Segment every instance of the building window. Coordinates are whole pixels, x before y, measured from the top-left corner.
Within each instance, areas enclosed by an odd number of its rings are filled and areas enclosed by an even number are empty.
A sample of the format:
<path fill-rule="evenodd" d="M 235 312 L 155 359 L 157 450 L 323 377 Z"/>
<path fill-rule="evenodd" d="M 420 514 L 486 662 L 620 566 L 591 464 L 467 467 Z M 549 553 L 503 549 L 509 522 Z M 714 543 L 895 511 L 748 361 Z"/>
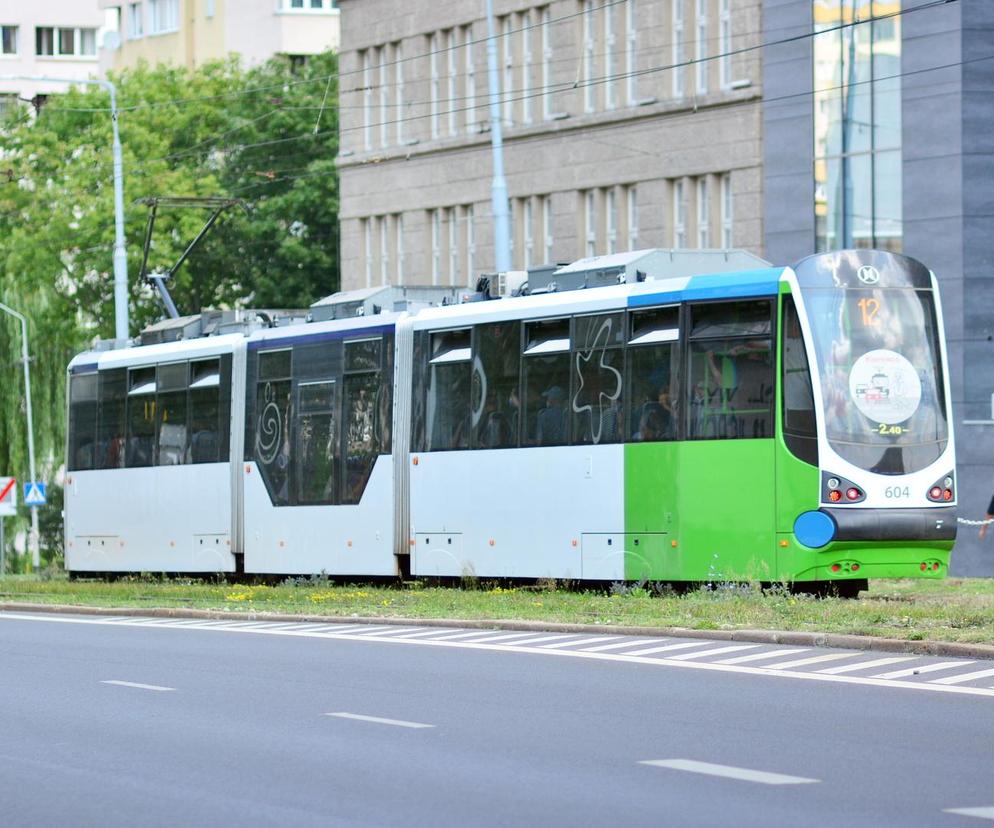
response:
<path fill-rule="evenodd" d="M 697 0 L 696 17 L 696 28 L 697 32 L 695 53 L 696 67 L 696 94 L 706 93 L 708 89 L 708 6 L 709 0 Z"/>
<path fill-rule="evenodd" d="M 97 29 L 80 29 L 54 28 L 50 26 L 40 26 L 35 29 L 35 53 L 41 57 L 96 57 L 97 51 Z"/>
<path fill-rule="evenodd" d="M 404 226 L 403 213 L 395 213 L 394 225 L 396 237 L 397 265 L 397 284 L 403 284 L 405 276 L 405 265 Z"/>
<path fill-rule="evenodd" d="M 448 230 L 449 282 L 450 285 L 455 285 L 459 283 L 459 257 L 458 211 L 456 207 L 452 207 L 446 211 Z"/>
<path fill-rule="evenodd" d="M 844 248 L 876 248 L 899 252 L 902 248 L 903 224 L 902 180 L 901 61 L 901 17 L 843 25 L 859 19 L 863 4 L 853 0 L 818 0 L 813 50 L 814 54 L 814 155 L 816 250 L 823 251 Z"/>
<path fill-rule="evenodd" d="M 179 19 L 178 0 L 149 0 L 149 34 L 158 34 L 179 31 Z"/>
<path fill-rule="evenodd" d="M 379 252 L 380 264 L 380 282 L 383 286 L 389 283 L 389 253 L 388 216 L 384 215 L 379 217 L 378 221 L 379 227 L 379 238 L 380 248 Z"/>
<path fill-rule="evenodd" d="M 673 228 L 674 248 L 681 249 L 686 247 L 686 214 L 687 208 L 685 183 L 682 179 L 673 183 Z"/>
<path fill-rule="evenodd" d="M 627 247 L 630 252 L 638 249 L 638 212 L 637 189 L 636 185 L 632 185 L 626 188 L 627 216 Z"/>
<path fill-rule="evenodd" d="M 366 287 L 372 287 L 373 256 L 372 249 L 372 238 L 371 221 L 368 217 L 361 220 L 361 228 L 363 240 L 363 248 L 365 283 Z"/>
<path fill-rule="evenodd" d="M 506 16 L 501 19 L 501 37 L 503 62 L 502 83 L 503 103 L 503 119 L 506 125 L 513 125 L 514 101 L 513 68 L 514 69 L 512 28 L 510 16 Z"/>
<path fill-rule="evenodd" d="M 722 175 L 720 180 L 721 198 L 721 220 L 722 246 L 727 249 L 732 247 L 732 227 L 733 209 L 731 179 L 731 175 L 727 173 Z"/>
<path fill-rule="evenodd" d="M 684 0 L 673 0 L 672 13 L 672 61 L 673 65 L 672 86 L 673 97 L 678 98 L 683 97 L 684 91 L 683 79 L 684 75 L 684 68 L 681 64 L 684 60 L 684 23 L 683 6 Z"/>
<path fill-rule="evenodd" d="M 428 45 L 430 68 L 429 120 L 430 124 L 430 138 L 439 138 L 439 111 L 440 81 L 438 59 L 438 48 L 439 40 L 437 35 L 433 33 L 429 36 Z"/>
<path fill-rule="evenodd" d="M 604 107 L 609 110 L 615 108 L 615 74 L 614 64 L 615 60 L 614 5 L 606 2 L 603 6 L 604 67 L 603 75 L 604 79 Z"/>
<path fill-rule="evenodd" d="M 126 34 L 129 39 L 137 39 L 142 37 L 144 33 L 143 6 L 139 1 L 138 3 L 129 3 L 127 7 L 127 25 Z"/>
<path fill-rule="evenodd" d="M 472 37 L 472 26 L 464 26 L 463 31 L 464 57 L 464 105 L 467 131 L 472 131 L 476 124 L 476 109 L 475 98 L 476 84 Z"/>
<path fill-rule="evenodd" d="M 618 226 L 617 215 L 617 201 L 615 189 L 611 187 L 606 189 L 606 200 L 607 238 L 606 253 L 610 255 L 617 252 L 617 230 Z"/>
<path fill-rule="evenodd" d="M 432 284 L 440 284 L 441 260 L 441 211 L 438 209 L 433 209 L 429 211 L 429 217 L 431 241 L 431 262 L 430 267 L 432 280 Z"/>
<path fill-rule="evenodd" d="M 732 41 L 730 0 L 720 0 L 719 27 L 719 52 L 721 56 L 719 62 L 720 83 L 722 88 L 728 89 L 732 81 L 731 74 L 731 59 Z"/>
<path fill-rule="evenodd" d="M 547 195 L 540 198 L 542 221 L 543 253 L 542 262 L 547 264 L 552 262 L 553 235 L 553 218 L 551 196 Z"/>
<path fill-rule="evenodd" d="M 330 12 L 337 11 L 338 7 L 338 0 L 281 0 L 280 7 L 283 11 L 302 12 Z M 210 4 L 214 0 L 208 0 Z"/>
<path fill-rule="evenodd" d="M 396 141 L 398 145 L 404 145 L 403 126 L 405 116 L 404 109 L 404 66 L 402 46 L 401 42 L 395 42 L 394 47 L 394 58 L 395 64 L 394 68 L 395 80 L 395 103 L 394 114 Z"/>
<path fill-rule="evenodd" d="M 5 25 L 0 27 L 0 54 L 9 55 L 13 55 L 17 54 L 18 48 L 18 26 Z"/>
<path fill-rule="evenodd" d="M 553 55 L 551 41 L 550 25 L 551 24 L 549 7 L 545 7 L 540 10 L 542 59 L 541 70 L 542 96 L 542 118 L 548 120 L 552 116 L 550 87 L 551 83 L 551 63 Z"/>
<path fill-rule="evenodd" d="M 206 18 L 210 19 L 214 17 L 216 12 L 215 5 L 215 0 L 206 0 L 206 4 L 205 13 Z"/>
<path fill-rule="evenodd" d="M 594 13 L 591 0 L 584 0 L 581 4 L 582 18 L 582 72 L 584 104 L 584 111 L 589 113 L 595 111 L 594 96 L 595 90 L 593 85 L 595 40 Z"/>
<path fill-rule="evenodd" d="M 534 226 L 533 205 L 531 197 L 523 199 L 523 238 L 524 260 L 524 269 L 531 267 L 534 262 Z"/>
<path fill-rule="evenodd" d="M 63 57 L 96 57 L 96 28 L 70 28 L 36 27 L 36 55 L 40 56 Z"/>
<path fill-rule="evenodd" d="M 379 101 L 380 143 L 381 149 L 389 146 L 389 77 L 387 59 L 387 50 L 385 46 L 378 49 L 379 63 Z"/>
<path fill-rule="evenodd" d="M 710 247 L 710 209 L 709 186 L 708 178 L 703 176 L 697 180 L 697 248 L 705 249 Z"/>
<path fill-rule="evenodd" d="M 515 240 L 517 235 L 518 229 L 516 225 L 515 199 L 508 198 L 508 227 L 509 249 L 509 260 L 512 270 L 515 266 L 516 261 L 515 254 Z"/>
<path fill-rule="evenodd" d="M 596 244 L 597 240 L 596 231 L 597 224 L 596 207 L 596 193 L 592 190 L 587 190 L 584 196 L 584 224 L 585 228 L 584 245 L 584 255 L 587 257 L 592 257 L 596 255 Z"/>
<path fill-rule="evenodd" d="M 448 133 L 455 136 L 458 132 L 457 118 L 458 119 L 457 93 L 458 73 L 458 45 L 455 30 L 449 30 L 446 34 L 447 83 Z"/>
<path fill-rule="evenodd" d="M 466 240 L 466 259 L 467 285 L 473 285 L 474 281 L 475 259 L 476 250 L 475 235 L 475 213 L 473 205 L 467 205 L 464 209 L 464 213 Z"/>
<path fill-rule="evenodd" d="M 637 67 L 637 0 L 626 0 L 625 10 L 626 41 L 625 45 L 626 67 L 626 89 L 627 105 L 632 106 L 637 104 L 638 99 L 637 78 L 635 74 Z"/>
<path fill-rule="evenodd" d="M 519 96 L 521 100 L 522 120 L 525 124 L 531 123 L 532 119 L 531 104 L 531 65 L 532 61 L 531 46 L 532 31 L 530 14 L 527 10 L 519 16 L 519 26 L 521 38 L 521 80 Z"/>
<path fill-rule="evenodd" d="M 363 141 L 364 149 L 368 151 L 372 149 L 371 124 L 372 92 L 372 79 L 371 56 L 369 50 L 364 50 L 359 53 L 362 70 L 363 84 Z"/>

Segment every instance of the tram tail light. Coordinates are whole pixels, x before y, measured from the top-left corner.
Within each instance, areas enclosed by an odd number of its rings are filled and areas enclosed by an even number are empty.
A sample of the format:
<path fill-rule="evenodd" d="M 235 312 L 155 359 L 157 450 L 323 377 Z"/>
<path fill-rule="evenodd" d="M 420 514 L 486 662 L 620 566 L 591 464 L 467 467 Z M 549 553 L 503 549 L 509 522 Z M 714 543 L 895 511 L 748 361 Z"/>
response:
<path fill-rule="evenodd" d="M 954 480 L 952 475 L 948 474 L 936 482 L 928 489 L 927 494 L 928 500 L 938 503 L 944 502 L 949 503 L 955 498 Z"/>
<path fill-rule="evenodd" d="M 854 487 L 849 487 L 846 492 L 846 496 L 848 500 L 853 501 L 859 500 L 862 496 L 862 492 L 858 488 Z"/>
<path fill-rule="evenodd" d="M 841 501 L 842 497 L 842 493 L 834 488 L 829 493 L 828 497 L 831 502 L 837 502 Z"/>
<path fill-rule="evenodd" d="M 927 571 L 929 565 L 925 562 L 921 562 L 920 567 L 921 571 Z"/>

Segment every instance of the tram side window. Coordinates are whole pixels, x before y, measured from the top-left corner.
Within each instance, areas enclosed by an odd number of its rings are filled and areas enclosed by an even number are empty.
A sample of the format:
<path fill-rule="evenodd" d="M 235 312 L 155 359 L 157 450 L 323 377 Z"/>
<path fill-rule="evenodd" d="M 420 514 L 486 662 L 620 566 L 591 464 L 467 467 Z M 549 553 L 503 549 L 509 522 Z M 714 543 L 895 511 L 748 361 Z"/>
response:
<path fill-rule="evenodd" d="M 430 336 L 429 372 L 425 414 L 426 422 L 427 450 L 432 451 L 469 448 L 471 369 L 471 329 L 456 330 L 432 332 Z"/>
<path fill-rule="evenodd" d="M 570 319 L 532 321 L 525 325 L 525 347 L 523 357 L 523 382 L 524 388 L 522 441 L 524 445 L 535 446 L 565 445 L 569 439 L 569 419 L 567 415 L 570 393 Z"/>
<path fill-rule="evenodd" d="M 784 439 L 789 450 L 798 458 L 814 465 L 818 465 L 818 450 L 815 411 L 810 371 L 799 316 L 792 296 L 785 296 L 783 301 L 782 334 L 782 411 Z"/>
<path fill-rule="evenodd" d="M 679 418 L 677 385 L 679 352 L 679 307 L 672 306 L 632 312 L 628 352 L 630 411 L 627 439 L 637 442 L 665 441 L 677 439 Z"/>
<path fill-rule="evenodd" d="M 97 436 L 95 469 L 110 469 L 123 468 L 125 464 L 127 378 L 127 368 L 105 370 L 99 371 L 99 419 Z"/>
<path fill-rule="evenodd" d="M 687 432 L 690 439 L 742 439 L 772 437 L 773 368 L 771 332 L 771 304 L 767 301 L 698 304 L 690 309 L 692 322 L 688 372 L 688 409 Z M 760 312 L 760 306 L 765 307 L 765 320 Z M 766 336 L 755 336 L 764 331 Z"/>
<path fill-rule="evenodd" d="M 297 418 L 294 453 L 297 504 L 317 504 L 338 502 L 337 482 L 340 459 L 340 431 L 337 424 L 337 383 L 333 380 L 300 383 L 297 388 Z"/>
<path fill-rule="evenodd" d="M 184 362 L 158 366 L 156 379 L 157 391 L 157 403 L 156 408 L 157 420 L 156 465 L 181 465 L 186 463 L 188 446 L 187 433 L 187 389 L 189 364 Z"/>
<path fill-rule="evenodd" d="M 518 433 L 520 405 L 519 382 L 521 335 L 520 322 L 509 321 L 482 325 L 474 329 L 474 357 L 472 374 L 471 415 L 474 448 L 487 449 L 514 447 L 518 442 Z"/>
<path fill-rule="evenodd" d="M 130 368 L 128 374 L 126 467 L 130 468 L 150 466 L 154 464 L 154 452 L 156 432 L 156 367 Z"/>
<path fill-rule="evenodd" d="M 428 333 L 423 331 L 414 331 L 412 355 L 412 374 L 411 427 L 411 451 L 420 452 L 427 450 L 426 427 L 426 413 L 425 408 L 427 388 Z"/>
<path fill-rule="evenodd" d="M 273 502 L 278 505 L 287 505 L 289 501 L 290 430 L 292 410 L 291 399 L 291 372 L 292 358 L 290 348 L 266 352 L 260 352 L 258 356 L 258 379 L 256 385 L 255 416 L 256 426 L 254 438 L 255 456 Z"/>
<path fill-rule="evenodd" d="M 97 435 L 97 373 L 73 375 L 70 380 L 70 449 L 69 456 L 70 470 L 74 471 L 94 469 L 95 442 Z"/>
<path fill-rule="evenodd" d="M 189 459 L 193 464 L 216 462 L 222 458 L 222 452 L 227 452 L 227 440 L 222 441 L 221 416 L 221 367 L 219 359 L 196 360 L 190 363 L 189 406 L 190 442 Z"/>
<path fill-rule="evenodd" d="M 573 444 L 594 444 L 618 442 L 624 440 L 624 350 L 625 334 L 623 313 L 575 317 L 574 324 L 572 367 L 572 379 L 574 394 L 571 401 Z"/>
<path fill-rule="evenodd" d="M 380 450 L 379 403 L 382 338 L 353 342 L 344 342 L 345 364 L 343 412 L 343 425 L 345 437 L 345 479 L 341 502 L 348 504 L 359 503 Z"/>

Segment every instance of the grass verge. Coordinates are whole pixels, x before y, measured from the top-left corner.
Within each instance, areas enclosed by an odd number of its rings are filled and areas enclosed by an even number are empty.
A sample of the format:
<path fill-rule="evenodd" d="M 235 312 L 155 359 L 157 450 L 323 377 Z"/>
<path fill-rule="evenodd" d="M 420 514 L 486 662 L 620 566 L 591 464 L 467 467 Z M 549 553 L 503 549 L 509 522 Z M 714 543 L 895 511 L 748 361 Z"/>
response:
<path fill-rule="evenodd" d="M 896 639 L 994 644 L 994 579 L 955 579 L 928 582 L 878 581 L 859 600 L 819 599 L 776 591 L 765 593 L 750 585 L 726 585 L 681 595 L 629 587 L 612 594 L 566 590 L 555 586 L 511 588 L 481 584 L 466 588 L 432 588 L 417 582 L 400 586 L 336 585 L 322 578 L 301 579 L 274 586 L 140 578 L 110 582 L 70 581 L 63 577 L 14 576 L 0 579 L 0 601 L 104 607 L 179 607 L 227 611 L 270 612 L 347 617 L 437 618 L 532 621 L 687 628 L 701 630 L 761 629 L 885 636 Z"/>

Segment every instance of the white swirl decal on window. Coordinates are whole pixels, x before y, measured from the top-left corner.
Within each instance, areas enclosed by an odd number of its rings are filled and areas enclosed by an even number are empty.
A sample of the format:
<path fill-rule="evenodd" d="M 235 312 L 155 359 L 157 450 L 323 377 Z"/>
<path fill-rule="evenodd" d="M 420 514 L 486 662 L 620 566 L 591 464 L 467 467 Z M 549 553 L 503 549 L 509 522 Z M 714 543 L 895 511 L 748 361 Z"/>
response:
<path fill-rule="evenodd" d="M 263 465 L 270 465 L 275 459 L 280 447 L 283 428 L 280 410 L 274 400 L 275 395 L 271 384 L 267 384 L 265 390 L 265 397 L 266 403 L 259 416 L 256 443 L 259 459 Z"/>
<path fill-rule="evenodd" d="M 609 405 L 620 398 L 622 390 L 622 375 L 617 369 L 605 362 L 608 353 L 606 347 L 611 335 L 612 321 L 609 317 L 603 322 L 593 338 L 593 343 L 588 351 L 576 353 L 576 367 L 579 380 L 579 385 L 573 398 L 572 408 L 575 413 L 580 414 L 585 412 L 589 413 L 591 424 L 591 438 L 594 445 L 600 442 L 604 428 L 604 419 L 605 400 Z M 581 363 L 589 364 L 597 352 L 600 356 L 599 363 L 596 367 L 597 373 L 604 372 L 614 376 L 615 388 L 612 393 L 598 392 L 598 412 L 595 416 L 592 404 L 577 405 L 586 383 Z M 608 387 L 608 382 L 601 382 L 599 387 L 604 388 Z"/>

